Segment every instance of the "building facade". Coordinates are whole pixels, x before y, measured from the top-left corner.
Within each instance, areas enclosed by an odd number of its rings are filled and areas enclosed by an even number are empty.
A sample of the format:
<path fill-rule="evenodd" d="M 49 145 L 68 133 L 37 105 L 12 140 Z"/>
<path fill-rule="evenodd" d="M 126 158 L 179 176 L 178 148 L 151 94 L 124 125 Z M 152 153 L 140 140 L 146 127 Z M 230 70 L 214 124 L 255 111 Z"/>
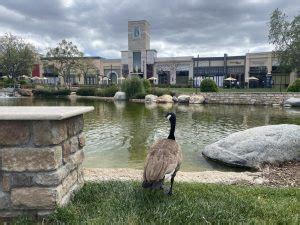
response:
<path fill-rule="evenodd" d="M 226 54 L 224 54 L 224 57 L 201 57 L 193 58 L 194 74 L 194 78 L 200 78 L 200 80 L 205 79 L 203 78 L 209 77 L 214 80 L 219 87 L 223 87 L 226 78 L 231 77 L 235 79 L 239 84 L 243 86 L 245 81 L 245 56 L 229 56 Z"/>
<path fill-rule="evenodd" d="M 128 21 L 128 49 L 121 52 L 121 59 L 107 59 L 100 57 L 86 57 L 77 59 L 91 61 L 95 68 L 84 75 L 80 70 L 76 69 L 71 70 L 71 74 L 66 80 L 67 83 L 73 85 L 92 85 L 101 84 L 120 83 L 122 79 L 133 76 L 138 76 L 145 79 L 151 78 L 154 84 L 161 85 L 176 85 L 185 86 L 197 83 L 207 77 L 213 79 L 220 88 L 228 85 L 227 78 L 234 79 L 234 83 L 241 87 L 255 86 L 258 87 L 266 87 L 270 85 L 277 87 L 285 87 L 296 79 L 298 73 L 284 74 L 278 72 L 278 64 L 271 52 L 251 53 L 246 53 L 245 55 L 233 56 L 224 55 L 220 57 L 195 57 L 191 56 L 169 57 L 157 57 L 158 53 L 155 49 L 151 49 L 150 44 L 151 37 L 150 32 L 150 24 L 145 20 L 138 21 Z M 35 65 L 31 76 L 44 77 L 47 84 L 62 84 L 63 79 L 59 77 L 54 67 L 42 65 L 46 58 L 42 58 L 39 64 Z"/>

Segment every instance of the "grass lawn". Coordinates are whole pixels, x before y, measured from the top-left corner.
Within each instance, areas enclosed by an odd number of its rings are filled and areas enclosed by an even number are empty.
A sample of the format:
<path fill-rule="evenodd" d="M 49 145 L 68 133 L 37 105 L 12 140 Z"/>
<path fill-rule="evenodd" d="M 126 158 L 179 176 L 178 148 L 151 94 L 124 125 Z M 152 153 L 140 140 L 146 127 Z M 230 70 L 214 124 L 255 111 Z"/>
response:
<path fill-rule="evenodd" d="M 143 190 L 140 183 L 136 182 L 126 182 L 111 181 L 99 183 L 87 183 L 84 187 L 75 197 L 73 201 L 65 208 L 58 208 L 56 213 L 48 219 L 49 224 L 114 224 L 214 224 L 218 223 L 222 224 L 226 223 L 261 224 L 297 224 L 300 206 L 298 200 L 300 192 L 298 188 L 281 188 L 223 185 L 204 184 L 194 183 L 175 183 L 174 188 L 174 195 L 170 197 L 164 195 L 159 192 L 151 192 L 147 190 Z M 29 222 L 24 219 L 19 224 Z"/>
<path fill-rule="evenodd" d="M 219 88 L 219 92 L 226 92 L 243 93 L 250 93 L 275 92 L 280 92 L 280 89 L 278 88 L 246 88 L 240 89 L 234 88 L 228 89 L 230 88 Z M 178 94 L 187 93 L 196 93 L 196 89 L 194 88 L 167 88 L 170 90 L 174 91 Z M 287 89 L 282 87 L 281 92 L 286 92 Z M 197 93 L 200 93 L 199 87 L 197 90 Z"/>

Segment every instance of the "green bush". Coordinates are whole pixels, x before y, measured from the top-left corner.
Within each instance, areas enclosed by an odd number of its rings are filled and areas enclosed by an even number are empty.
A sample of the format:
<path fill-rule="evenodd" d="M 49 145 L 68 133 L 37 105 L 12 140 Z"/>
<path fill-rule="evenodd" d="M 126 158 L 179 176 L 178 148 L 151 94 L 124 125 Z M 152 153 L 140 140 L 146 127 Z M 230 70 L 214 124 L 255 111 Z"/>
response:
<path fill-rule="evenodd" d="M 124 80 L 122 84 L 122 91 L 124 91 L 125 92 L 127 97 L 129 98 L 133 98 L 137 93 L 144 93 L 145 91 L 145 90 L 142 79 L 141 79 L 137 77 L 133 77 L 129 79 Z"/>
<path fill-rule="evenodd" d="M 161 88 L 155 87 L 151 89 L 150 90 L 148 93 L 149 94 L 158 95 L 156 96 L 161 96 L 167 94 L 173 96 L 177 95 L 176 94 L 176 92 L 167 88 Z"/>
<path fill-rule="evenodd" d="M 95 88 L 83 87 L 84 88 L 80 88 L 76 91 L 76 95 L 83 96 L 94 96 L 96 91 L 96 90 Z"/>
<path fill-rule="evenodd" d="M 112 85 L 110 86 L 96 90 L 95 94 L 96 96 L 105 97 L 113 97 L 118 90 L 118 87 L 114 85 Z"/>
<path fill-rule="evenodd" d="M 290 84 L 288 87 L 287 92 L 300 92 L 300 78 L 296 79 L 293 83 L 294 84 Z"/>
<path fill-rule="evenodd" d="M 33 95 L 36 97 L 51 97 L 66 96 L 70 95 L 71 91 L 68 89 L 64 88 L 62 89 L 57 89 L 59 90 L 53 89 L 37 89 L 33 90 Z"/>
<path fill-rule="evenodd" d="M 143 83 L 144 89 L 147 93 L 148 92 L 151 90 L 151 84 L 149 80 L 145 79 L 143 79 Z"/>
<path fill-rule="evenodd" d="M 137 93 L 132 97 L 135 99 L 144 99 L 146 95 L 146 93 L 144 92 L 142 93 Z"/>
<path fill-rule="evenodd" d="M 214 80 L 210 79 L 211 78 L 207 78 L 203 80 L 202 81 L 200 87 L 201 92 L 218 92 L 218 88 Z"/>
<path fill-rule="evenodd" d="M 13 87 L 14 86 L 14 82 L 13 79 L 9 78 L 3 78 L 1 79 L 0 80 L 0 87 L 5 87 L 3 88 L 9 87 Z"/>
<path fill-rule="evenodd" d="M 21 85 L 26 85 L 28 83 L 24 80 L 22 80 L 18 83 Z"/>

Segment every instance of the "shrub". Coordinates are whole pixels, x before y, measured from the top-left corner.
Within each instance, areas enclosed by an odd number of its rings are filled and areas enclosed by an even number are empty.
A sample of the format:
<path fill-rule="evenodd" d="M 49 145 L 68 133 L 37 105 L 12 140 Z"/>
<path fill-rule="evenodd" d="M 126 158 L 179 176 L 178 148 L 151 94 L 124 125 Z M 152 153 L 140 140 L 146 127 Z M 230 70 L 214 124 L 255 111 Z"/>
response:
<path fill-rule="evenodd" d="M 296 79 L 293 83 L 294 84 L 290 84 L 288 87 L 287 92 L 300 92 L 300 78 Z"/>
<path fill-rule="evenodd" d="M 129 98 L 133 98 L 137 93 L 144 93 L 145 91 L 144 87 L 143 82 L 140 78 L 136 77 L 131 77 L 133 78 L 128 79 L 124 81 L 123 80 L 122 87 L 122 91 L 124 91 L 125 92 L 127 97 Z"/>
<path fill-rule="evenodd" d="M 76 95 L 83 96 L 94 96 L 95 94 L 96 89 L 95 88 L 83 87 L 85 88 L 80 88 L 76 91 Z"/>
<path fill-rule="evenodd" d="M 211 78 L 207 78 L 203 80 L 202 81 L 200 87 L 201 92 L 218 92 L 218 88 L 214 80 L 210 79 Z"/>
<path fill-rule="evenodd" d="M 162 88 L 154 87 L 156 88 L 152 88 L 149 93 L 149 94 L 158 95 L 156 96 L 161 96 L 167 94 L 173 96 L 177 95 L 176 94 L 176 92 L 167 88 Z"/>
<path fill-rule="evenodd" d="M 9 78 L 4 78 L 0 79 L 0 86 L 5 88 L 8 87 L 13 87 L 14 86 L 14 82 L 13 79 Z"/>
<path fill-rule="evenodd" d="M 65 96 L 70 95 L 71 91 L 68 89 L 64 88 L 62 89 L 57 89 L 59 90 L 53 89 L 37 89 L 33 90 L 33 95 L 36 97 L 50 97 Z"/>
<path fill-rule="evenodd" d="M 144 99 L 146 95 L 146 93 L 144 92 L 142 93 L 137 93 L 132 97 L 135 99 Z"/>
<path fill-rule="evenodd" d="M 114 85 L 110 86 L 96 90 L 95 94 L 96 96 L 105 97 L 113 97 L 118 90 L 118 87 Z"/>
<path fill-rule="evenodd" d="M 143 79 L 143 83 L 144 89 L 147 93 L 148 92 L 151 90 L 151 84 L 149 80 L 145 79 Z"/>
<path fill-rule="evenodd" d="M 21 85 L 26 85 L 28 83 L 24 80 L 22 80 L 18 83 Z"/>

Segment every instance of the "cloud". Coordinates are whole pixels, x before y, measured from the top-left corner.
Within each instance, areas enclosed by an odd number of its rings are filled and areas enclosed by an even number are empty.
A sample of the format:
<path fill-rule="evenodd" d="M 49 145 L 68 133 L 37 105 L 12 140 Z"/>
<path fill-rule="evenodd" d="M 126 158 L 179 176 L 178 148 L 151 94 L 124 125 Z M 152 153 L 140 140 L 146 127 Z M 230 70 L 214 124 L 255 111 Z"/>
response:
<path fill-rule="evenodd" d="M 38 0 L 1 0 L 0 5 L 0 35 L 9 32 L 20 36 L 32 43 L 42 52 L 48 47 L 53 47 L 63 39 L 72 40 L 87 55 L 96 55 L 108 58 L 120 58 L 120 50 L 127 50 L 127 20 L 138 20 L 147 19 L 151 25 L 151 47 L 157 50 L 159 56 L 178 56 L 182 55 L 221 56 L 226 52 L 230 55 L 237 55 L 255 51 L 268 51 L 272 49 L 267 40 L 268 29 L 267 25 L 271 13 L 276 7 L 285 12 L 291 18 L 299 13 L 298 0 L 242 0 L 234 0 L 230 1 L 216 0 L 207 1 L 203 0 L 133 0 L 129 1 L 119 0 Z"/>

